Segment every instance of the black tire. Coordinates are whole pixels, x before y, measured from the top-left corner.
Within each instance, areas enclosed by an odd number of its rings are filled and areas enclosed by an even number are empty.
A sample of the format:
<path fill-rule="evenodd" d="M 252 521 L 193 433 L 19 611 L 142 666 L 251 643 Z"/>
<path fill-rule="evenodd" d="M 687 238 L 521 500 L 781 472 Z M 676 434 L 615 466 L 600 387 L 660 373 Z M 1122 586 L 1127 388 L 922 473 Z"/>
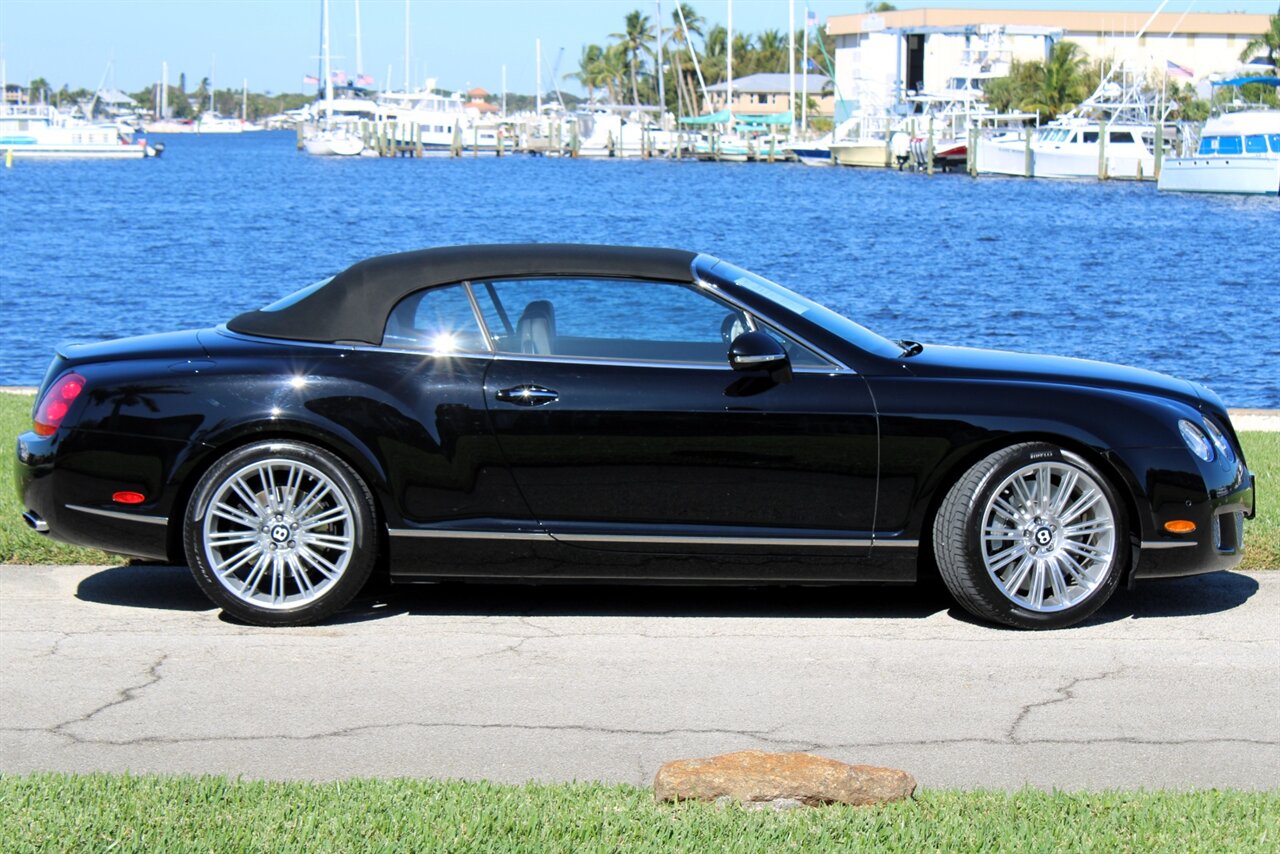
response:
<path fill-rule="evenodd" d="M 373 499 L 362 479 L 347 463 L 317 446 L 292 440 L 259 442 L 236 449 L 214 463 L 199 481 L 185 510 L 184 547 L 192 573 L 204 593 L 227 613 L 247 623 L 263 626 L 296 626 L 316 623 L 343 609 L 368 581 L 376 560 L 378 542 Z"/>
<path fill-rule="evenodd" d="M 969 469 L 948 491 L 933 521 L 933 547 L 940 576 L 957 602 L 976 617 L 1027 630 L 1061 628 L 1081 622 L 1098 610 L 1113 595 L 1127 564 L 1130 549 L 1125 506 L 1106 477 L 1081 456 L 1051 444 L 1036 442 L 1010 446 L 989 455 Z M 1080 488 L 1079 503 L 1087 501 L 1093 486 L 1101 494 L 1085 512 L 1084 521 L 1068 525 L 1080 516 L 1062 520 L 1075 507 L 1073 487 Z M 1032 484 L 1032 500 L 1024 504 L 1033 519 L 1007 514 L 1000 507 L 1020 509 L 1017 480 L 1025 491 Z M 1026 480 L 1042 469 L 1048 473 L 1047 501 L 1038 497 L 1038 482 Z M 1053 505 L 1055 483 L 1067 505 L 1060 514 L 1045 505 Z M 1094 551 L 1106 557 L 1083 557 L 1076 549 Z M 1091 527 L 1099 529 L 1097 533 L 1074 533 Z M 990 513 L 989 537 L 982 536 Z M 1035 608 L 1036 588 L 1043 602 Z M 1030 568 L 1017 573 L 1029 560 Z"/>

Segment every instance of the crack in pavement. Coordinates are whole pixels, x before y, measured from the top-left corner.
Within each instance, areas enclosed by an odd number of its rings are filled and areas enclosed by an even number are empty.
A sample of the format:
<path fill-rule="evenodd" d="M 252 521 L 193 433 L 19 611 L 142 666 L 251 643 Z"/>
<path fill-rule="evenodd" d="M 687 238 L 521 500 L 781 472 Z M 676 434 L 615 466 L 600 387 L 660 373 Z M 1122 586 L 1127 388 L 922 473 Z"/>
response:
<path fill-rule="evenodd" d="M 138 693 L 161 681 L 160 668 L 169 657 L 168 653 L 163 653 L 147 668 L 145 681 L 119 690 L 113 699 L 78 717 L 57 724 L 44 730 L 52 734 L 68 738 L 77 743 L 82 743 L 82 739 L 66 729 L 80 723 L 87 723 L 95 717 L 109 709 L 126 704 L 137 698 Z"/>
<path fill-rule="evenodd" d="M 1103 681 L 1120 674 L 1127 668 L 1122 664 L 1113 669 L 1096 675 L 1078 677 L 1074 678 L 1065 685 L 1056 689 L 1057 696 L 1044 700 L 1023 705 L 1015 718 L 1005 733 L 1005 742 L 1015 744 L 1028 742 L 1018 738 L 1017 731 L 1031 713 L 1037 709 L 1068 702 L 1075 699 L 1075 689 L 1080 685 L 1087 682 Z"/>

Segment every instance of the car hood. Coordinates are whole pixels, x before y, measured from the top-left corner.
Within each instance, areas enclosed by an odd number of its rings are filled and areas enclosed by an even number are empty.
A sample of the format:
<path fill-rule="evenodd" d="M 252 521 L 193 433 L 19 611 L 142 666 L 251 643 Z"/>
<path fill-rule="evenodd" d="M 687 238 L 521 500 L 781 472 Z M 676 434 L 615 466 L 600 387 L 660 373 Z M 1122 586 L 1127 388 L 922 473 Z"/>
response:
<path fill-rule="evenodd" d="M 1191 382 L 1157 372 L 1098 361 L 1037 354 L 927 344 L 921 352 L 906 359 L 903 364 L 917 376 L 985 378 L 1119 389 L 1174 398 L 1199 408 L 1203 400 Z"/>

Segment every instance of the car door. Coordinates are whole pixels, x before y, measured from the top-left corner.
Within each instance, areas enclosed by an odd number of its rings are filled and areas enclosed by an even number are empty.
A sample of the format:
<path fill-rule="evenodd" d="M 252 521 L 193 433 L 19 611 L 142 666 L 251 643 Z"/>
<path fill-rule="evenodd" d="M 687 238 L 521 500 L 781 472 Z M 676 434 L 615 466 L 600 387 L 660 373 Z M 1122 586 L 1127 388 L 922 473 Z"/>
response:
<path fill-rule="evenodd" d="M 535 517 L 555 538 L 584 548 L 668 552 L 808 553 L 815 549 L 857 556 L 868 551 L 874 525 L 877 467 L 877 429 L 872 401 L 863 379 L 774 330 L 792 352 L 795 374 L 788 382 L 774 382 L 762 373 L 739 373 L 727 365 L 728 341 L 757 321 L 697 285 L 624 279 L 543 279 L 471 283 L 496 354 L 485 380 L 485 398 L 498 442 Z"/>

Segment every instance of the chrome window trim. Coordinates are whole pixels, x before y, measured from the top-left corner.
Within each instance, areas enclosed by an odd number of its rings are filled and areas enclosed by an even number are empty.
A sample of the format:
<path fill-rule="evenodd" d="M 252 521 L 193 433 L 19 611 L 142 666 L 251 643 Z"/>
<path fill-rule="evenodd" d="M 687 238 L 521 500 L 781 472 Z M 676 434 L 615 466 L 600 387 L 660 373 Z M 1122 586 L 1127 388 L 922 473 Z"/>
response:
<path fill-rule="evenodd" d="M 668 362 L 653 360 L 631 360 L 570 356 L 549 356 L 534 354 L 495 353 L 492 358 L 496 360 L 511 361 L 631 367 L 671 368 L 726 371 L 732 371 L 726 360 L 724 364 L 692 362 Z M 839 369 L 835 367 L 804 366 L 806 367 L 793 367 L 793 372 L 800 373 L 834 374 L 855 373 L 852 371 Z"/>
<path fill-rule="evenodd" d="M 168 525 L 168 517 L 144 515 L 117 511 L 106 510 L 68 503 L 63 505 L 68 509 L 88 514 L 123 520 L 159 525 Z"/>
<path fill-rule="evenodd" d="M 1142 541 L 1139 546 L 1143 549 L 1149 549 L 1156 550 L 1194 547 L 1199 544 L 1194 541 Z"/>
<path fill-rule="evenodd" d="M 494 354 L 496 350 L 492 337 L 487 325 L 484 320 L 482 312 L 477 299 L 473 291 L 471 280 L 465 280 L 461 284 L 469 300 L 473 313 L 475 319 L 485 341 L 489 354 Z"/>
<path fill-rule="evenodd" d="M 631 367 L 685 368 L 707 370 L 732 370 L 726 361 L 722 364 L 711 363 L 669 362 L 642 360 L 598 359 L 591 357 L 563 356 L 543 356 L 535 354 L 490 353 L 445 351 L 436 352 L 358 343 L 313 342 L 253 335 L 228 329 L 222 324 L 217 327 L 219 333 L 244 340 L 265 342 L 274 345 L 370 352 L 387 352 L 429 358 L 463 358 L 493 360 L 523 361 Z M 856 374 L 852 369 L 833 367 L 806 366 L 792 368 L 795 373 L 836 374 Z"/>

